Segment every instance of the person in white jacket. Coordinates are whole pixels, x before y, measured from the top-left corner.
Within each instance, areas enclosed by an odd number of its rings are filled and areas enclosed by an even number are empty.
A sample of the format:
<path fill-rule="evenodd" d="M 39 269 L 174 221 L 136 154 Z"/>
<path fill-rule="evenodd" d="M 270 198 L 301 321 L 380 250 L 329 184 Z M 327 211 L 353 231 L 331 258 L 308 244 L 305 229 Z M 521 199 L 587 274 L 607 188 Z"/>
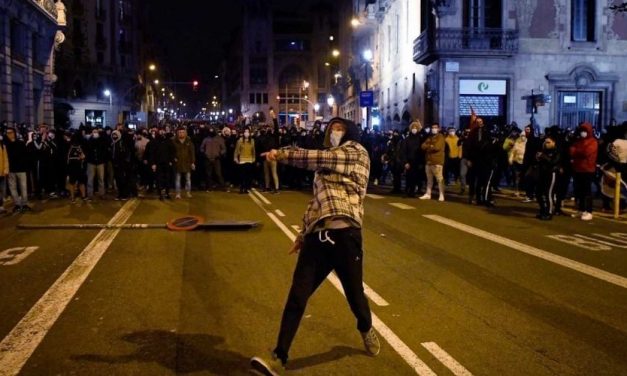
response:
<path fill-rule="evenodd" d="M 524 172 L 523 163 L 527 140 L 524 133 L 516 137 L 514 141 L 508 145 L 508 141 L 512 139 L 510 138 L 507 139 L 503 147 L 507 150 L 509 145 L 508 156 L 509 165 L 513 168 L 514 174 L 515 193 L 516 197 L 519 197 L 520 186 Z"/>

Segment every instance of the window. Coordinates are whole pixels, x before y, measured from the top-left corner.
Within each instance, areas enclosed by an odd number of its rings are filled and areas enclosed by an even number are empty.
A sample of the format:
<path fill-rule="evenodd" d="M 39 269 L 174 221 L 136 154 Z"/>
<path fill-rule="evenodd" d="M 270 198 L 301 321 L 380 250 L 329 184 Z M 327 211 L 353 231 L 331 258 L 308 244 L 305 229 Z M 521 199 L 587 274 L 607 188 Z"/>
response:
<path fill-rule="evenodd" d="M 572 0 L 571 5 L 572 6 L 571 10 L 572 20 L 571 29 L 572 41 L 581 42 L 595 42 L 595 32 L 596 0 Z"/>
<path fill-rule="evenodd" d="M 251 104 L 255 104 L 255 93 L 250 93 L 249 96 L 249 103 Z"/>
<path fill-rule="evenodd" d="M 388 39 L 388 46 L 387 50 L 388 61 L 392 60 L 391 59 L 391 55 L 392 37 L 392 30 L 390 25 L 389 24 L 387 29 Z"/>
<path fill-rule="evenodd" d="M 602 92 L 588 91 L 560 91 L 559 94 L 559 125 L 564 128 L 568 127 L 573 128 L 577 126 L 582 122 L 587 121 L 591 123 L 597 130 L 601 124 L 601 110 Z"/>
<path fill-rule="evenodd" d="M 465 0 L 463 12 L 464 22 L 464 27 L 471 28 L 502 28 L 502 0 Z"/>
<path fill-rule="evenodd" d="M 268 104 L 268 93 L 263 93 L 263 104 Z"/>
<path fill-rule="evenodd" d="M 260 93 L 256 93 L 256 102 L 254 103 L 261 104 L 262 102 L 262 94 Z"/>

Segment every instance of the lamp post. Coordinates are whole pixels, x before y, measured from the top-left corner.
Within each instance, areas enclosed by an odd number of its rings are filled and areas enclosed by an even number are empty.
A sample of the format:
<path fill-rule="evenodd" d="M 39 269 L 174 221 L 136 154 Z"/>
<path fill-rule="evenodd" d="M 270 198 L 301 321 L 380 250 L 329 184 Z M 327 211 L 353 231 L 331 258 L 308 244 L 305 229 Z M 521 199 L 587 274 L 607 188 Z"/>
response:
<path fill-rule="evenodd" d="M 111 119 L 114 116 L 113 112 L 113 108 L 112 103 L 113 105 L 112 96 L 112 92 L 108 89 L 107 88 L 104 92 L 105 97 L 108 97 L 109 99 L 109 110 Z M 113 124 L 108 124 L 112 127 L 113 127 Z"/>
<path fill-rule="evenodd" d="M 365 91 L 369 91 L 368 84 L 369 82 L 368 67 L 373 58 L 373 54 L 372 50 L 368 49 L 366 49 L 363 53 L 364 62 L 365 78 Z M 370 129 L 371 106 L 366 106 L 366 129 Z"/>

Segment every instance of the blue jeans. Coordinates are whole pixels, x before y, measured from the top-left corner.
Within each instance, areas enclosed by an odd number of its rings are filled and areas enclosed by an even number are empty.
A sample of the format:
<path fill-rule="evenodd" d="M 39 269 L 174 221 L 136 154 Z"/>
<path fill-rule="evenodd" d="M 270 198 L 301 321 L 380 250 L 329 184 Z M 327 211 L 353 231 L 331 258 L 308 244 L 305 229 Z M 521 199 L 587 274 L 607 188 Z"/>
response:
<path fill-rule="evenodd" d="M 181 178 L 183 174 L 185 177 L 185 190 L 188 192 L 192 191 L 191 190 L 191 173 L 189 172 L 185 173 L 181 173 L 177 172 L 175 178 L 175 189 L 177 194 L 180 194 L 181 190 Z"/>
<path fill-rule="evenodd" d="M 24 206 L 28 204 L 27 178 L 27 172 L 18 172 L 16 173 L 9 173 L 9 187 L 15 206 Z M 19 192 L 17 191 L 19 186 Z"/>

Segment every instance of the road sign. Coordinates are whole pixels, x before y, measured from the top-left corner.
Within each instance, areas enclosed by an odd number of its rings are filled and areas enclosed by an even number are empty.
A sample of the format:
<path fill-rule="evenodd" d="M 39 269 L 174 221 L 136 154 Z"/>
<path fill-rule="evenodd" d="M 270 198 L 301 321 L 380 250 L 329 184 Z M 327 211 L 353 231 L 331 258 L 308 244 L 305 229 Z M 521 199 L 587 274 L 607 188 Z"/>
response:
<path fill-rule="evenodd" d="M 360 107 L 372 107 L 374 104 L 374 92 L 372 91 L 363 91 L 361 92 L 360 93 Z"/>

